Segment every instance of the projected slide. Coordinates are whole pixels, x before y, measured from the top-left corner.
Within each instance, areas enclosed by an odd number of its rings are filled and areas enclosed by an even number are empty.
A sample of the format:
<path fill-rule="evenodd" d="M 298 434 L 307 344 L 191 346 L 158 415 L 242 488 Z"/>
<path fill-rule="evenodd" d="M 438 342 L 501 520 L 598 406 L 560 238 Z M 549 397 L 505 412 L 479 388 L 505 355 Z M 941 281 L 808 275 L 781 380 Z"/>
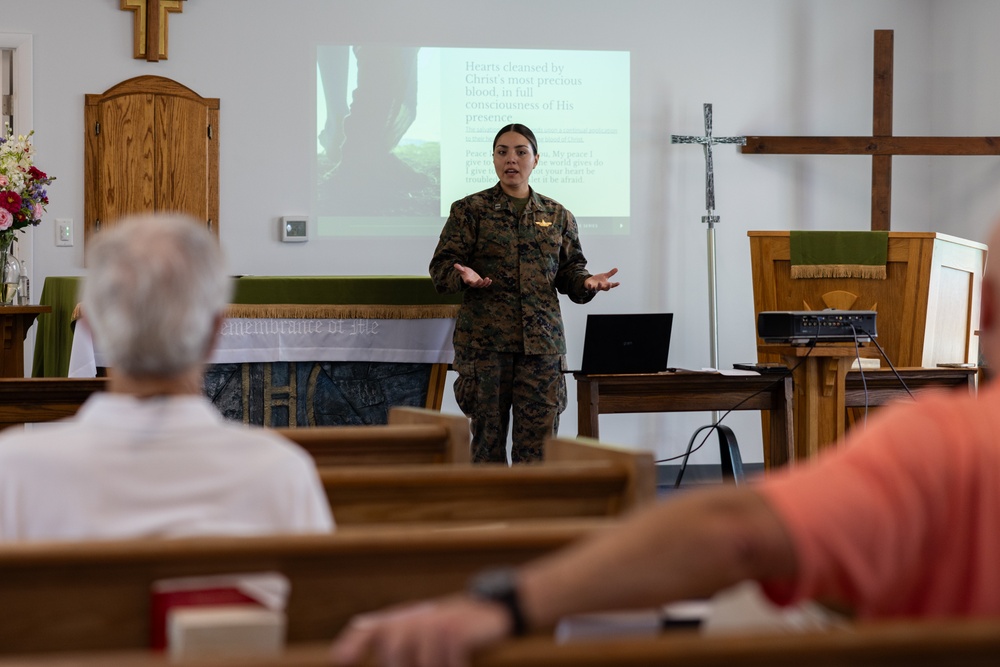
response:
<path fill-rule="evenodd" d="M 453 201 L 497 183 L 491 155 L 493 137 L 502 126 L 515 121 L 529 126 L 538 137 L 540 161 L 531 178 L 532 188 L 561 202 L 575 214 L 582 230 L 589 234 L 628 234 L 630 201 L 629 114 L 630 76 L 629 52 L 420 47 L 371 45 L 322 45 L 317 47 L 317 215 L 319 236 L 437 236 Z"/>

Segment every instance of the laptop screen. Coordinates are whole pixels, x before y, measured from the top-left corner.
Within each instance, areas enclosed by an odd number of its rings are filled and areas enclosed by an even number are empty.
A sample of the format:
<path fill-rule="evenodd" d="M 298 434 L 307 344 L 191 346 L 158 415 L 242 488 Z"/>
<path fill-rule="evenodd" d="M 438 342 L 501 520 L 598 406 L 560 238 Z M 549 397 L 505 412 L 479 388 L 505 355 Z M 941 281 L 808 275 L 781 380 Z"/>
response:
<path fill-rule="evenodd" d="M 666 370 L 673 313 L 641 313 L 637 314 L 588 314 L 586 325 L 581 373 L 594 374 L 658 373 Z"/>

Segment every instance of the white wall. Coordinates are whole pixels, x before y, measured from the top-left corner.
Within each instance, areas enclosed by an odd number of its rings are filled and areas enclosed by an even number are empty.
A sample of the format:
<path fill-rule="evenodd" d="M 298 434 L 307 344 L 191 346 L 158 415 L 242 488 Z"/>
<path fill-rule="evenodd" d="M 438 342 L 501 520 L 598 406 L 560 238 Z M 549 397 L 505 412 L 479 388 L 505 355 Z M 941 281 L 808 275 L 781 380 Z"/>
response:
<path fill-rule="evenodd" d="M 34 35 L 34 123 L 39 165 L 59 178 L 50 190 L 52 203 L 34 244 L 35 294 L 46 275 L 83 274 L 83 98 L 136 75 L 155 74 L 175 79 L 205 96 L 221 98 L 221 237 L 235 273 L 274 275 L 424 274 L 436 239 L 410 240 L 402 246 L 342 239 L 283 245 L 276 239 L 275 221 L 280 215 L 308 213 L 312 198 L 316 43 L 401 42 L 409 44 L 629 49 L 632 53 L 632 236 L 582 241 L 594 271 L 620 266 L 622 287 L 587 306 L 565 305 L 571 364 L 580 360 L 585 313 L 667 310 L 676 313 L 671 365 L 697 369 L 709 363 L 702 151 L 669 144 L 670 134 L 701 134 L 703 102 L 714 103 L 715 134 L 867 134 L 871 132 L 873 30 L 895 29 L 895 133 L 900 134 L 1000 134 L 1000 121 L 994 112 L 1000 83 L 992 74 L 1000 49 L 993 34 L 1000 8 L 987 0 L 510 0 L 502 4 L 477 0 L 432 0 L 421 3 L 367 0 L 212 0 L 185 3 L 183 13 L 170 15 L 169 60 L 154 64 L 131 59 L 132 13 L 120 11 L 118 0 L 48 3 L 31 0 L 0 0 L 0 31 Z M 747 230 L 761 229 L 867 229 L 869 222 L 870 160 L 863 157 L 745 156 L 729 145 L 715 151 L 718 226 L 720 366 L 756 358 Z M 945 231 L 979 241 L 1000 207 L 1000 158 L 895 158 L 894 164 L 893 230 Z M 707 421 L 708 415 L 603 416 L 602 439 L 669 455 L 681 452 L 692 430 Z M 749 461 L 761 461 L 759 422 L 755 414 L 730 416 Z M 76 220 L 77 246 L 56 249 L 52 225 L 57 216 Z M 563 418 L 562 434 L 575 434 L 576 412 L 572 405 Z M 704 452 L 694 462 L 718 460 L 715 452 Z M 458 411 L 448 390 L 444 410 Z"/>

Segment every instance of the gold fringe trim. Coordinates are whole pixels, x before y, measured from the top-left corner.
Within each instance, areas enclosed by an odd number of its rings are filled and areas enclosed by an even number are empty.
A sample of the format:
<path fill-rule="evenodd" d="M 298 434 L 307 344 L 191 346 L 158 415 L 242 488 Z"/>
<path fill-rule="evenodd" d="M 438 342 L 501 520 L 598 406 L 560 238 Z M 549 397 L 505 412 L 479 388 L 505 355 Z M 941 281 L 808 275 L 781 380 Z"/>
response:
<path fill-rule="evenodd" d="M 227 317 L 238 318 L 287 319 L 447 319 L 456 318 L 459 306 L 454 304 L 400 305 L 373 304 L 231 304 L 227 309 Z"/>
<path fill-rule="evenodd" d="M 791 278 L 795 279 L 830 278 L 853 278 L 883 280 L 887 279 L 886 267 L 881 265 L 822 264 L 818 265 L 791 265 Z"/>
<path fill-rule="evenodd" d="M 230 304 L 227 309 L 227 317 L 237 318 L 284 319 L 455 319 L 459 306 L 454 304 L 407 305 L 351 304 L 342 305 L 325 304 Z M 72 316 L 73 321 L 79 319 L 82 307 L 78 303 L 74 309 Z"/>

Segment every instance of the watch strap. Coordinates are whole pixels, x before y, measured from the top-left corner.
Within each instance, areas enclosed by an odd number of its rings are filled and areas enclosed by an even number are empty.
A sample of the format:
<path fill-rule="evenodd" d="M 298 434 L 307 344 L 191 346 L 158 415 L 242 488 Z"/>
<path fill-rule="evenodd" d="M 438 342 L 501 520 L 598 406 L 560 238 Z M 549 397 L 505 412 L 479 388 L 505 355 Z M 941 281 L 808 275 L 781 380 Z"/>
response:
<path fill-rule="evenodd" d="M 469 595 L 475 599 L 493 602 L 502 605 L 508 613 L 511 620 L 511 635 L 516 636 L 524 636 L 527 632 L 527 623 L 521 607 L 517 584 L 516 572 L 513 568 L 485 569 L 470 580 L 467 591 Z"/>

